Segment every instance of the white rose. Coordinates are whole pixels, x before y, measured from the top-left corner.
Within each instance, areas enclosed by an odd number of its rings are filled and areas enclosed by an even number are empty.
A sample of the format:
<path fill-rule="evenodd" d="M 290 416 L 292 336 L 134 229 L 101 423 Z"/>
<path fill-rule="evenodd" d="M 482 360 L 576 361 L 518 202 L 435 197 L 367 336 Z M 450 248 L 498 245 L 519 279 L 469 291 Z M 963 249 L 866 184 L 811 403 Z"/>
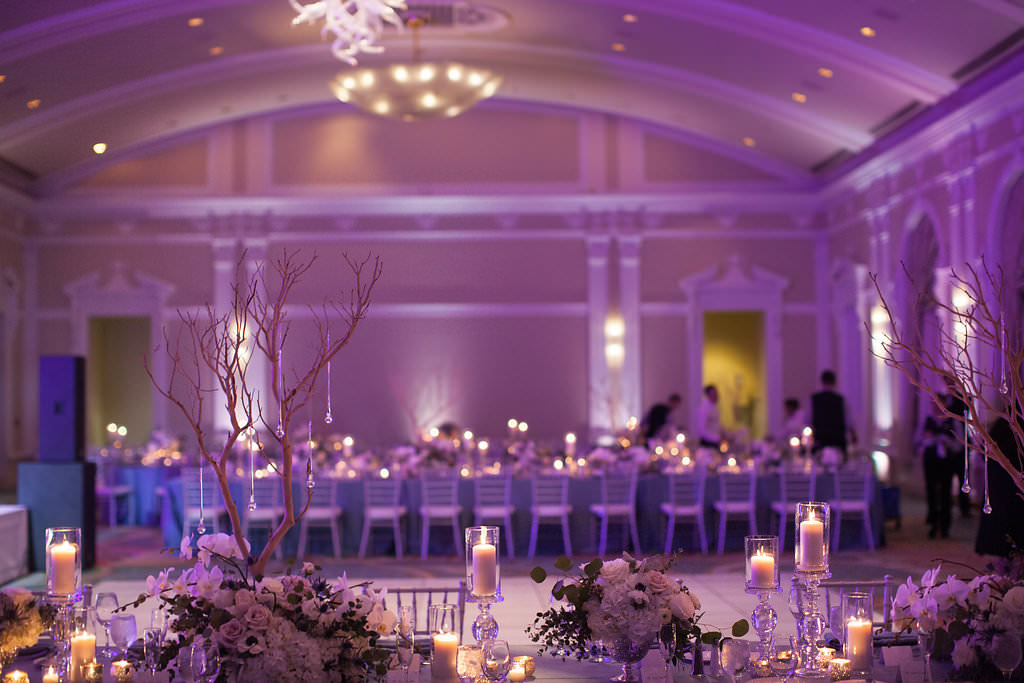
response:
<path fill-rule="evenodd" d="M 674 582 L 661 572 L 654 571 L 650 571 L 645 574 L 645 580 L 649 588 L 654 592 L 659 593 L 663 593 L 671 589 Z"/>
<path fill-rule="evenodd" d="M 673 596 L 670 600 L 669 605 L 672 612 L 675 617 L 684 620 L 690 620 L 694 615 L 695 611 L 695 607 L 689 595 L 681 592 Z"/>
<path fill-rule="evenodd" d="M 1024 586 L 1017 585 L 1011 588 L 1007 591 L 1002 600 L 1003 609 L 1009 610 L 1012 614 L 1020 614 L 1024 615 Z"/>
<path fill-rule="evenodd" d="M 952 660 L 955 668 L 960 669 L 966 668 L 975 665 L 977 661 L 977 656 L 975 648 L 969 644 L 967 637 L 956 641 L 952 654 Z"/>
<path fill-rule="evenodd" d="M 600 573 L 600 578 L 611 584 L 624 582 L 630 574 L 629 564 L 624 560 L 620 558 L 603 564 Z"/>
<path fill-rule="evenodd" d="M 698 598 L 695 594 L 691 592 L 687 592 L 687 595 L 693 604 L 695 609 L 698 610 L 702 608 L 702 604 Z"/>

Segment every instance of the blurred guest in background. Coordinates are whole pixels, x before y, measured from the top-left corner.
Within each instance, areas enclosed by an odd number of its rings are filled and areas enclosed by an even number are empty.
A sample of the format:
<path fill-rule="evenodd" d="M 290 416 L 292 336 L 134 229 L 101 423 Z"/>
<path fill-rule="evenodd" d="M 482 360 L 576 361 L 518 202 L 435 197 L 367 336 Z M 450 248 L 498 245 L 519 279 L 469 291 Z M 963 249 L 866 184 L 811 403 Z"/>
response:
<path fill-rule="evenodd" d="M 794 398 L 787 398 L 784 403 L 784 414 L 783 433 L 784 441 L 787 445 L 790 438 L 794 436 L 801 437 L 804 428 L 808 425 L 805 413 L 800 407 L 800 403 L 798 399 Z"/>
<path fill-rule="evenodd" d="M 941 534 L 942 538 L 948 538 L 951 520 L 953 468 L 955 464 L 949 452 L 955 441 L 952 420 L 941 416 L 937 406 L 931 403 L 931 413 L 925 419 L 916 440 L 918 452 L 922 455 L 926 487 L 927 515 L 927 523 L 929 527 L 929 538 L 935 538 L 937 534 Z"/>
<path fill-rule="evenodd" d="M 645 442 L 659 438 L 663 439 L 674 426 L 669 421 L 671 414 L 681 403 L 681 398 L 679 394 L 674 393 L 668 397 L 667 403 L 657 403 L 651 407 L 641 422 L 641 427 Z"/>
<path fill-rule="evenodd" d="M 992 509 L 991 514 L 979 514 L 979 524 L 975 549 L 977 553 L 1003 556 L 1007 557 L 1015 544 L 1019 548 L 1024 542 L 1024 499 L 1021 498 L 1012 478 L 993 458 L 987 461 L 989 484 L 989 498 Z M 990 426 L 989 433 L 1003 454 L 1013 463 L 1021 462 L 1013 432 L 1008 421 L 1000 417 Z"/>
<path fill-rule="evenodd" d="M 696 430 L 698 441 L 698 447 L 718 449 L 724 437 L 722 429 L 718 404 L 719 394 L 716 386 L 711 384 L 704 387 L 702 400 L 698 408 Z"/>
<path fill-rule="evenodd" d="M 826 447 L 838 448 L 846 457 L 848 443 L 856 443 L 856 436 L 852 428 L 853 424 L 849 417 L 848 406 L 843 396 L 836 391 L 836 374 L 831 370 L 824 370 L 821 375 L 822 389 L 811 396 L 811 427 L 813 431 L 814 444 L 812 450 L 817 452 Z"/>
<path fill-rule="evenodd" d="M 969 494 L 961 491 L 964 473 L 966 441 L 964 437 L 965 431 L 965 425 L 962 421 L 954 419 L 950 421 L 954 437 L 949 449 L 952 472 L 957 482 L 956 485 L 958 506 L 963 517 L 968 519 L 971 515 L 971 503 Z M 952 377 L 944 377 L 947 389 L 944 399 L 946 409 L 951 413 L 962 418 L 966 417 L 968 406 L 954 391 L 955 387 Z"/>

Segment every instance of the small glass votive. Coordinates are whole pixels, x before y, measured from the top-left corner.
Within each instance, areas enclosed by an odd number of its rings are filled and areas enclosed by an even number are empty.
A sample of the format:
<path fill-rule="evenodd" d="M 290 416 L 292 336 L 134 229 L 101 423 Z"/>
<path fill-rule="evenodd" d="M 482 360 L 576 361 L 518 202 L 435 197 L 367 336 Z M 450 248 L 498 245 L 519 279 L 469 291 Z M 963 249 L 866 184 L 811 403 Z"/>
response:
<path fill-rule="evenodd" d="M 135 668 L 128 660 L 120 660 L 112 662 L 111 667 L 111 675 L 116 683 L 133 683 L 135 679 Z"/>
<path fill-rule="evenodd" d="M 795 567 L 797 571 L 816 573 L 827 573 L 829 569 L 830 515 L 830 505 L 822 502 L 796 503 L 795 528 Z"/>
<path fill-rule="evenodd" d="M 459 636 L 455 628 L 456 622 L 456 604 L 438 604 L 428 604 L 428 629 L 431 639 L 431 670 L 432 678 L 439 680 L 454 680 L 457 676 L 457 659 L 459 643 Z"/>
<path fill-rule="evenodd" d="M 850 664 L 851 672 L 865 673 L 870 671 L 872 667 L 873 648 L 873 628 L 871 594 L 862 592 L 854 592 L 844 595 L 845 643 L 844 653 Z"/>
<path fill-rule="evenodd" d="M 42 673 L 42 683 L 60 683 L 60 675 L 57 667 L 53 665 L 49 665 Z"/>
<path fill-rule="evenodd" d="M 15 670 L 4 675 L 3 679 L 4 683 L 29 683 L 29 678 L 26 672 Z"/>
<path fill-rule="evenodd" d="M 752 658 L 750 662 L 749 669 L 752 678 L 767 678 L 774 677 L 776 674 L 772 667 L 770 660 L 764 659 Z"/>
<path fill-rule="evenodd" d="M 745 540 L 746 558 L 746 585 L 748 589 L 757 590 L 776 590 L 779 586 L 778 536 L 746 536 Z"/>
<path fill-rule="evenodd" d="M 842 681 L 850 678 L 851 672 L 851 663 L 849 659 L 843 658 L 832 658 L 828 664 L 828 672 L 829 676 L 832 681 Z"/>
<path fill-rule="evenodd" d="M 467 584 L 470 599 L 488 599 L 500 596 L 499 546 L 500 528 L 495 526 L 480 526 L 465 528 L 465 549 Z"/>
<path fill-rule="evenodd" d="M 817 656 L 817 662 L 819 667 L 823 669 L 827 668 L 829 662 L 835 658 L 835 651 L 833 648 L 823 647 L 818 649 Z"/>
<path fill-rule="evenodd" d="M 47 589 L 49 595 L 77 602 L 82 596 L 82 582 L 81 529 L 73 527 L 52 527 L 45 530 L 45 554 Z"/>
<path fill-rule="evenodd" d="M 457 674 L 460 682 L 465 683 L 473 683 L 479 679 L 482 675 L 483 655 L 481 648 L 475 645 L 464 645 L 458 647 L 457 658 Z"/>
<path fill-rule="evenodd" d="M 531 656 L 517 656 L 513 658 L 513 666 L 519 666 L 523 668 L 527 677 L 534 677 L 536 670 L 536 666 L 534 658 Z"/>
<path fill-rule="evenodd" d="M 85 683 L 103 683 L 103 666 L 100 662 L 94 661 L 90 661 L 81 664 L 82 680 Z"/>

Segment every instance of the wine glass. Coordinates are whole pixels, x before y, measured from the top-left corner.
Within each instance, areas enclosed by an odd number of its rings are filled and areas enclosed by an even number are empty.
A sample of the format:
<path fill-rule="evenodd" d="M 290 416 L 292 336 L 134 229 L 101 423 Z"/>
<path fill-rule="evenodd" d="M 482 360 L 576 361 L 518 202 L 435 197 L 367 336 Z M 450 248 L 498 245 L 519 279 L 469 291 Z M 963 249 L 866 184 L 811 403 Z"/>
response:
<path fill-rule="evenodd" d="M 161 634 L 166 634 L 168 623 L 167 614 L 163 608 L 159 607 L 151 613 L 150 622 L 150 628 L 159 630 Z"/>
<path fill-rule="evenodd" d="M 96 594 L 95 610 L 96 620 L 104 627 L 105 637 L 105 643 L 101 651 L 109 655 L 110 645 L 110 630 L 109 626 L 111 619 L 119 605 L 118 599 L 116 593 L 110 592 L 100 592 Z"/>
<path fill-rule="evenodd" d="M 481 646 L 483 657 L 483 674 L 490 681 L 498 681 L 505 678 L 511 666 L 511 656 L 508 644 L 505 640 L 490 639 L 481 642 Z"/>
<path fill-rule="evenodd" d="M 1020 637 L 1007 633 L 995 634 L 992 641 L 993 661 L 1003 674 L 1005 681 L 1009 682 L 1014 671 L 1022 661 L 1022 649 Z"/>
<path fill-rule="evenodd" d="M 737 677 L 742 675 L 748 667 L 750 659 L 750 647 L 747 641 L 734 638 L 728 638 L 721 641 L 721 663 L 723 668 L 731 681 L 735 683 Z"/>
<path fill-rule="evenodd" d="M 480 647 L 472 645 L 463 645 L 458 647 L 457 654 L 457 674 L 461 683 L 474 683 L 482 674 L 483 655 Z"/>
<path fill-rule="evenodd" d="M 164 635 L 163 630 L 156 628 L 149 628 L 144 631 L 143 640 L 145 666 L 151 674 L 155 674 L 159 666 L 162 646 Z"/>
<path fill-rule="evenodd" d="M 117 614 L 112 616 L 109 622 L 108 629 L 110 636 L 118 650 L 123 651 L 126 658 L 128 649 L 137 639 L 137 627 L 136 620 L 134 615 Z"/>
<path fill-rule="evenodd" d="M 777 646 L 770 661 L 770 665 L 774 673 L 785 680 L 792 678 L 798 663 L 798 652 L 799 642 L 797 636 L 789 636 L 789 645 L 790 649 L 787 651 Z"/>
<path fill-rule="evenodd" d="M 675 625 L 670 623 L 662 626 L 658 635 L 659 650 L 665 660 L 666 679 L 671 681 L 671 662 L 675 655 L 677 645 Z"/>
<path fill-rule="evenodd" d="M 397 659 L 403 671 L 403 680 L 408 683 L 409 677 L 409 670 L 415 651 L 415 640 L 414 635 L 416 620 L 415 605 L 403 605 L 399 609 L 395 630 Z"/>
<path fill-rule="evenodd" d="M 221 661 L 219 648 L 215 642 L 195 640 L 188 649 L 188 660 L 191 683 L 212 683 L 220 673 Z"/>
<path fill-rule="evenodd" d="M 922 656 L 925 663 L 925 674 L 926 680 L 931 680 L 930 660 L 934 643 L 934 638 L 933 625 L 931 621 L 926 619 L 918 619 L 918 641 Z"/>

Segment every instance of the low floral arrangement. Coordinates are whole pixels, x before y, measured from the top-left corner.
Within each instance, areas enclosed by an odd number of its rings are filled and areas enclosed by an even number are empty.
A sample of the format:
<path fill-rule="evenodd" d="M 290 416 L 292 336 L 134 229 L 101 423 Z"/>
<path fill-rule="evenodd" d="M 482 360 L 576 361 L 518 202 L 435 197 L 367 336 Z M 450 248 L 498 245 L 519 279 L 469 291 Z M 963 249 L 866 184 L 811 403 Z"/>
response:
<path fill-rule="evenodd" d="M 995 561 L 967 582 L 950 573 L 943 581 L 938 580 L 941 564 L 923 574 L 920 587 L 910 578 L 898 588 L 893 605 L 894 628 L 906 631 L 916 627 L 934 634 L 932 656 L 950 658 L 960 677 L 975 680 L 999 679 L 999 674 L 992 662 L 993 636 L 1005 633 L 1024 639 L 1024 554 L 1017 552 L 1008 558 Z"/>
<path fill-rule="evenodd" d="M 169 569 L 147 579 L 148 593 L 139 596 L 135 606 L 155 596 L 169 615 L 169 633 L 161 652 L 160 669 L 176 672 L 178 652 L 196 642 L 218 644 L 222 663 L 218 681 L 361 681 L 387 673 L 388 653 L 376 646 L 379 638 L 393 630 L 397 617 L 383 607 L 387 589 L 357 594 L 344 575 L 331 581 L 315 576 L 316 566 L 305 562 L 300 574 L 259 578 L 248 575 L 235 538 L 221 533 L 199 537 L 197 563 L 173 578 Z M 193 556 L 191 536 L 182 541 L 181 554 L 190 560 Z"/>
<path fill-rule="evenodd" d="M 9 587 L 0 591 L 0 651 L 12 657 L 17 650 L 35 645 L 43 631 L 51 624 L 55 613 L 55 608 L 48 603 L 42 602 L 30 591 L 17 587 Z"/>
<path fill-rule="evenodd" d="M 709 643 L 722 635 L 716 632 L 702 634 L 698 622 L 702 615 L 700 599 L 683 584 L 668 573 L 676 560 L 676 555 L 657 555 L 638 560 L 625 552 L 621 557 L 607 562 L 597 559 L 576 568 L 568 557 L 559 557 L 554 566 L 564 574 L 553 586 L 552 595 L 559 603 L 538 614 L 533 623 L 526 631 L 532 641 L 540 644 L 539 652 L 568 653 L 581 660 L 589 654 L 591 644 L 599 640 L 609 644 L 626 641 L 645 648 L 655 643 L 662 628 L 669 625 L 673 626 L 677 653 L 682 650 L 681 645 L 694 637 Z M 538 583 L 544 582 L 548 575 L 542 567 L 535 567 L 530 576 Z M 747 632 L 747 623 L 742 620 L 733 625 L 733 634 L 738 637 Z"/>

